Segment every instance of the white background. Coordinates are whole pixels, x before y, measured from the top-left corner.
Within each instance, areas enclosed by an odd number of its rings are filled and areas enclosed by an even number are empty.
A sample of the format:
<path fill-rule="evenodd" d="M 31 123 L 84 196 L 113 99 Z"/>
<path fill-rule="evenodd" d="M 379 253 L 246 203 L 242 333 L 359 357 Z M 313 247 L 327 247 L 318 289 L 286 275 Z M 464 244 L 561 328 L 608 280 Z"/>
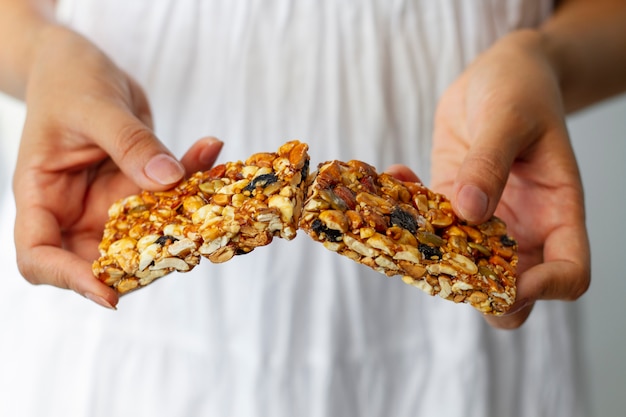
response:
<path fill-rule="evenodd" d="M 626 94 L 573 116 L 569 120 L 570 131 L 581 169 L 585 188 L 588 225 L 592 251 L 592 284 L 587 294 L 582 298 L 584 327 L 582 338 L 588 359 L 589 388 L 592 392 L 594 416 L 622 416 L 626 407 L 626 267 L 626 215 Z"/>
<path fill-rule="evenodd" d="M 581 337 L 587 361 L 587 365 L 588 386 L 591 391 L 593 416 L 621 416 L 626 408 L 626 360 L 624 356 L 626 350 L 626 94 L 571 116 L 568 121 L 572 138 L 581 169 L 585 188 L 588 224 L 592 248 L 592 286 L 580 302 L 583 308 L 583 331 Z M 16 156 L 18 141 L 24 114 L 22 106 L 0 95 L 0 195 L 7 184 Z"/>

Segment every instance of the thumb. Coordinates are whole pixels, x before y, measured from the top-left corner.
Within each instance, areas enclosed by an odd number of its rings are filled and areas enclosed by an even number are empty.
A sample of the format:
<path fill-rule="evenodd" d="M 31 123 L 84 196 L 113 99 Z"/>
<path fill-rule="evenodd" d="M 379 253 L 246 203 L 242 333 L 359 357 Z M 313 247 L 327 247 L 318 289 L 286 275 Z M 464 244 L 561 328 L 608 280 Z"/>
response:
<path fill-rule="evenodd" d="M 462 219 L 475 224 L 487 221 L 493 214 L 497 206 L 507 181 L 511 167 L 517 155 L 519 148 L 519 136 L 507 134 L 507 129 L 498 129 L 497 123 L 490 126 L 477 134 L 471 145 L 458 171 L 452 193 L 452 204 L 455 211 Z"/>
<path fill-rule="evenodd" d="M 135 184 L 144 189 L 157 190 L 168 188 L 180 181 L 184 177 L 185 171 L 183 166 L 161 142 L 157 139 L 152 130 L 134 115 L 124 108 L 114 107 L 103 113 L 97 122 L 101 126 L 96 126 L 96 131 L 102 132 L 100 145 L 118 166 Z"/>

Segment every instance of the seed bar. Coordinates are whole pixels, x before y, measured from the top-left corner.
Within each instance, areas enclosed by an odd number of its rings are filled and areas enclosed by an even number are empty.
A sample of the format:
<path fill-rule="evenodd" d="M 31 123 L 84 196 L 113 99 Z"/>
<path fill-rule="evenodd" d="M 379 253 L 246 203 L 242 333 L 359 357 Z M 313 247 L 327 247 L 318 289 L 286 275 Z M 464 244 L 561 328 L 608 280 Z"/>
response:
<path fill-rule="evenodd" d="M 101 257 L 93 263 L 92 269 L 96 277 L 122 294 L 144 286 L 173 271 L 187 272 L 198 264 L 201 256 L 215 263 L 226 262 L 234 256 L 248 253 L 257 247 L 269 244 L 275 236 L 290 240 L 295 237 L 304 197 L 309 164 L 308 145 L 292 140 L 281 146 L 277 153 L 256 153 L 243 162 L 230 162 L 216 166 L 209 171 L 196 173 L 173 189 L 161 192 L 144 191 L 114 203 L 109 210 L 109 216 L 99 248 Z"/>
<path fill-rule="evenodd" d="M 506 225 L 496 217 L 481 225 L 473 226 L 459 220 L 453 211 L 450 203 L 443 195 L 432 192 L 421 184 L 400 181 L 387 174 L 378 174 L 373 167 L 363 162 L 353 160 L 348 162 L 332 161 L 321 164 L 308 190 L 299 227 L 327 248 L 389 276 L 402 276 L 403 281 L 428 293 L 459 303 L 468 303 L 483 313 L 496 315 L 504 313 L 514 302 L 516 295 L 517 242 L 507 235 Z"/>

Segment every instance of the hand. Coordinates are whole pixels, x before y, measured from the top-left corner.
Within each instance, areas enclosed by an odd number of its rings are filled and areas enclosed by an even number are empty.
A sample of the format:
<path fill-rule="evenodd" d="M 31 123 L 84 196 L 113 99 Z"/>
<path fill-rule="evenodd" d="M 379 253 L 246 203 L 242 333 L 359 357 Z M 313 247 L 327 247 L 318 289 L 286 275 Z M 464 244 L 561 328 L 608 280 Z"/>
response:
<path fill-rule="evenodd" d="M 222 145 L 212 138 L 198 141 L 179 163 L 153 134 L 149 105 L 141 88 L 90 42 L 70 30 L 58 27 L 51 27 L 36 51 L 26 91 L 27 114 L 14 177 L 14 191 L 17 209 L 15 236 L 18 266 L 24 277 L 33 284 L 47 284 L 70 289 L 106 307 L 114 307 L 118 300 L 117 292 L 96 280 L 91 271 L 91 263 L 99 256 L 97 248 L 107 216 L 108 207 L 118 198 L 138 192 L 140 188 L 157 190 L 169 188 L 182 179 L 185 173 L 207 168 L 212 165 Z"/>
<path fill-rule="evenodd" d="M 575 300 L 587 290 L 590 279 L 590 252 L 585 223 L 583 191 L 576 161 L 569 139 L 564 119 L 564 112 L 558 83 L 537 33 L 529 31 L 515 33 L 504 38 L 476 60 L 446 92 L 439 103 L 435 124 L 431 188 L 450 197 L 457 215 L 472 223 L 484 222 L 494 213 L 507 222 L 510 234 L 519 242 L 518 298 L 510 313 L 502 317 L 486 317 L 491 325 L 502 328 L 518 328 L 527 318 L 536 300 L 545 299 Z"/>

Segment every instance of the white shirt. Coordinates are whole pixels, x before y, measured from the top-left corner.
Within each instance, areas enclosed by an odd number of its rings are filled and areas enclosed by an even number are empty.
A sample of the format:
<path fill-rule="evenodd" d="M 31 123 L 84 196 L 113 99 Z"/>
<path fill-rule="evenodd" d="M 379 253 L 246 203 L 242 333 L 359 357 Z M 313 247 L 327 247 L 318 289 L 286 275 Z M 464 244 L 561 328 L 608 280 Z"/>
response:
<path fill-rule="evenodd" d="M 361 416 L 570 416 L 584 415 L 573 307 L 559 302 L 538 303 L 527 323 L 517 331 L 494 331 L 475 310 L 430 296 L 324 249 L 302 233 L 291 243 L 276 239 L 271 245 L 217 266 L 205 260 L 189 274 L 171 274 L 146 288 L 122 298 L 117 312 L 107 311 L 68 291 L 27 285 L 16 270 L 11 239 L 14 208 L 9 196 L 3 200 L 0 309 L 0 416 L 249 416 Z M 207 1 L 179 0 L 67 0 L 59 5 L 62 19 L 94 41 L 145 88 L 151 103 L 158 136 L 179 156 L 199 137 L 213 134 L 226 142 L 220 161 L 244 159 L 253 152 L 274 150 L 286 140 L 297 139 L 310 143 L 312 166 L 329 159 L 362 159 L 382 169 L 393 163 L 406 163 L 428 182 L 433 113 L 439 96 L 475 56 L 512 29 L 539 25 L 551 12 L 551 2 L 534 0 L 221 0 Z"/>

